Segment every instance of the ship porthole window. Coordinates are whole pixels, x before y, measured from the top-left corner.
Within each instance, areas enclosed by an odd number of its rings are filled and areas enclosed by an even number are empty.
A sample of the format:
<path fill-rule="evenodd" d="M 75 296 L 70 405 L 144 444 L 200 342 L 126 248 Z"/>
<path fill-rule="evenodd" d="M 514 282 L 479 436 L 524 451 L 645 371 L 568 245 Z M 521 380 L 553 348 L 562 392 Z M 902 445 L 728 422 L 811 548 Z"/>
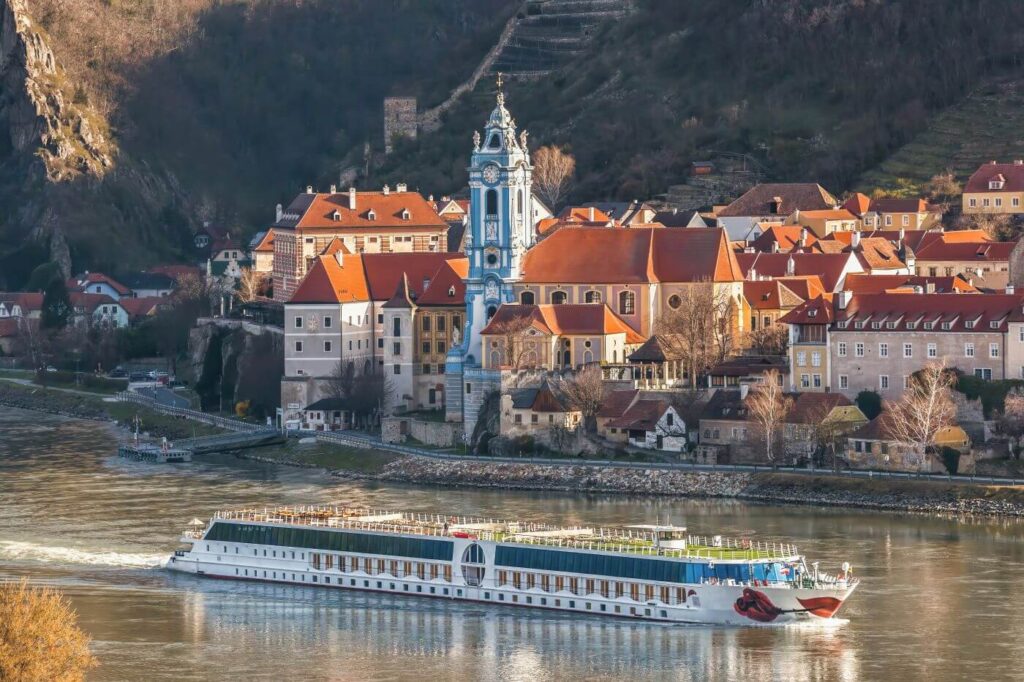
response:
<path fill-rule="evenodd" d="M 681 304 L 681 300 L 680 296 L 674 294 L 669 297 L 668 302 L 669 307 L 674 310 L 679 308 Z"/>
<path fill-rule="evenodd" d="M 489 265 L 493 265 L 497 263 L 498 259 L 497 255 L 494 253 L 489 253 L 486 257 L 486 261 Z"/>

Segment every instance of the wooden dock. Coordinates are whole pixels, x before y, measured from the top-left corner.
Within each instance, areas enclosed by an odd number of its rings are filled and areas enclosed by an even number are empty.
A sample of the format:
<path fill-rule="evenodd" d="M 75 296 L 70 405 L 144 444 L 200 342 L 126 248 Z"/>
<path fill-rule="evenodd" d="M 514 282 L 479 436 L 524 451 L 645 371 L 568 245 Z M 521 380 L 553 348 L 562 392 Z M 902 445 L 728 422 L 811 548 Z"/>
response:
<path fill-rule="evenodd" d="M 121 444 L 118 449 L 119 456 L 133 460 L 160 463 L 175 463 L 190 462 L 192 458 L 192 452 L 186 449 L 147 444 Z"/>

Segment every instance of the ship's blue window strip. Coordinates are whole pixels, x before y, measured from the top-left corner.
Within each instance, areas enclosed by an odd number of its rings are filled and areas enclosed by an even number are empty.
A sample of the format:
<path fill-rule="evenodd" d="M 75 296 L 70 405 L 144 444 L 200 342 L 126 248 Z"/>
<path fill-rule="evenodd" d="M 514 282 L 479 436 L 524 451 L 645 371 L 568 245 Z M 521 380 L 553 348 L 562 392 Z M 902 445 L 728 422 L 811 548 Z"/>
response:
<path fill-rule="evenodd" d="M 297 527 L 268 526 L 253 524 L 218 523 L 214 524 L 206 536 L 205 540 L 305 548 L 325 551 L 344 552 L 448 561 L 452 559 L 453 545 L 452 541 L 379 535 L 342 531 L 323 530 Z"/>
<path fill-rule="evenodd" d="M 593 554 L 522 547 L 497 546 L 495 565 L 533 570 L 570 573 L 663 582 L 698 583 L 708 579 L 747 581 L 751 580 L 751 564 L 716 564 L 712 566 L 706 563 L 671 561 L 602 554 Z M 753 578 L 757 580 L 791 579 L 791 575 L 781 577 L 778 564 L 755 563 L 753 567 Z"/>

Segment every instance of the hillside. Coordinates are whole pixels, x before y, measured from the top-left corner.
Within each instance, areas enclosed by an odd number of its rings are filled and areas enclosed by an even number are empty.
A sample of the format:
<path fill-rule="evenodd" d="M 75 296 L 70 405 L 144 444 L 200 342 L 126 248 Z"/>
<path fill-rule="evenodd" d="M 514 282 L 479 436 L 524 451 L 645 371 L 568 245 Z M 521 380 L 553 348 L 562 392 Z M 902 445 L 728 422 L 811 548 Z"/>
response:
<path fill-rule="evenodd" d="M 726 0 L 670 3 L 638 0 L 634 14 L 606 25 L 585 52 L 572 58 L 560 71 L 541 79 L 517 81 L 509 87 L 508 102 L 520 125 L 530 129 L 533 145 L 552 143 L 569 146 L 577 158 L 576 198 L 639 198 L 659 195 L 685 179 L 691 162 L 726 153 L 749 154 L 769 178 L 792 181 L 820 180 L 836 192 L 854 187 L 861 175 L 927 129 L 931 117 L 961 100 L 983 80 L 1020 69 L 1024 4 L 990 0 Z M 491 100 L 494 83 L 485 83 L 448 114 L 439 133 L 405 146 L 379 174 L 379 179 L 405 178 L 434 192 L 459 190 L 465 183 L 464 168 L 471 131 L 481 125 Z"/>
<path fill-rule="evenodd" d="M 427 105 L 439 102 L 456 83 L 467 77 L 519 3 L 509 0 L 125 0 L 0 0 L 3 53 L 17 55 L 0 64 L 4 87 L 0 103 L 0 288 L 22 285 L 35 265 L 53 258 L 65 268 L 119 270 L 177 257 L 195 227 L 206 221 L 244 235 L 266 226 L 276 203 L 286 202 L 304 185 L 336 182 L 342 167 L 361 164 L 364 144 L 380 147 L 382 98 L 392 94 L 413 94 Z M 86 136 L 101 140 L 104 163 L 89 165 L 76 151 L 85 140 L 79 120 L 87 120 Z M 48 125 L 23 125 L 35 117 Z"/>
<path fill-rule="evenodd" d="M 962 101 L 933 117 L 925 130 L 876 167 L 862 174 L 857 188 L 866 191 L 879 187 L 915 191 L 937 174 L 951 170 L 962 183 L 983 163 L 993 159 L 1003 161 L 1024 158 L 1024 81 L 1000 78 L 986 83 L 973 91 Z"/>

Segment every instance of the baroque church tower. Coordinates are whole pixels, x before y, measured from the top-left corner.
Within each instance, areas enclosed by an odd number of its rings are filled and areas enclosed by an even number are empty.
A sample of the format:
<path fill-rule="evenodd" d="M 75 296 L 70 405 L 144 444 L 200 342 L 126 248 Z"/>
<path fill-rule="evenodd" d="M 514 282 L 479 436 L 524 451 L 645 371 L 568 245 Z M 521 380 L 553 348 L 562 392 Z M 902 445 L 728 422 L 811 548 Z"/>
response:
<path fill-rule="evenodd" d="M 526 131 L 517 136 L 515 123 L 505 106 L 500 74 L 497 103 L 488 120 L 482 137 L 478 131 L 473 135 L 474 147 L 468 169 L 470 193 L 470 232 L 465 244 L 470 269 L 466 280 L 467 318 L 468 327 L 465 360 L 466 364 L 480 364 L 482 358 L 480 332 L 502 303 L 514 301 L 512 284 L 519 280 L 522 256 L 533 243 L 531 173 Z"/>
<path fill-rule="evenodd" d="M 516 124 L 506 107 L 499 73 L 497 101 L 482 134 L 478 131 L 473 133 L 473 151 L 468 169 L 470 193 L 469 231 L 465 243 L 469 266 L 466 282 L 466 325 L 464 337 L 449 353 L 446 371 L 451 386 L 445 388 L 449 420 L 456 420 L 456 412 L 460 413 L 467 429 L 472 429 L 477 414 L 464 401 L 475 402 L 473 382 L 482 382 L 479 388 L 485 390 L 498 379 L 481 370 L 482 350 L 481 332 L 501 304 L 514 302 L 513 285 L 519 279 L 523 256 L 534 241 L 532 194 L 532 172 L 525 130 L 517 135 Z M 466 380 L 457 386 L 454 381 L 460 374 Z M 451 399 L 462 394 L 463 400 Z"/>

